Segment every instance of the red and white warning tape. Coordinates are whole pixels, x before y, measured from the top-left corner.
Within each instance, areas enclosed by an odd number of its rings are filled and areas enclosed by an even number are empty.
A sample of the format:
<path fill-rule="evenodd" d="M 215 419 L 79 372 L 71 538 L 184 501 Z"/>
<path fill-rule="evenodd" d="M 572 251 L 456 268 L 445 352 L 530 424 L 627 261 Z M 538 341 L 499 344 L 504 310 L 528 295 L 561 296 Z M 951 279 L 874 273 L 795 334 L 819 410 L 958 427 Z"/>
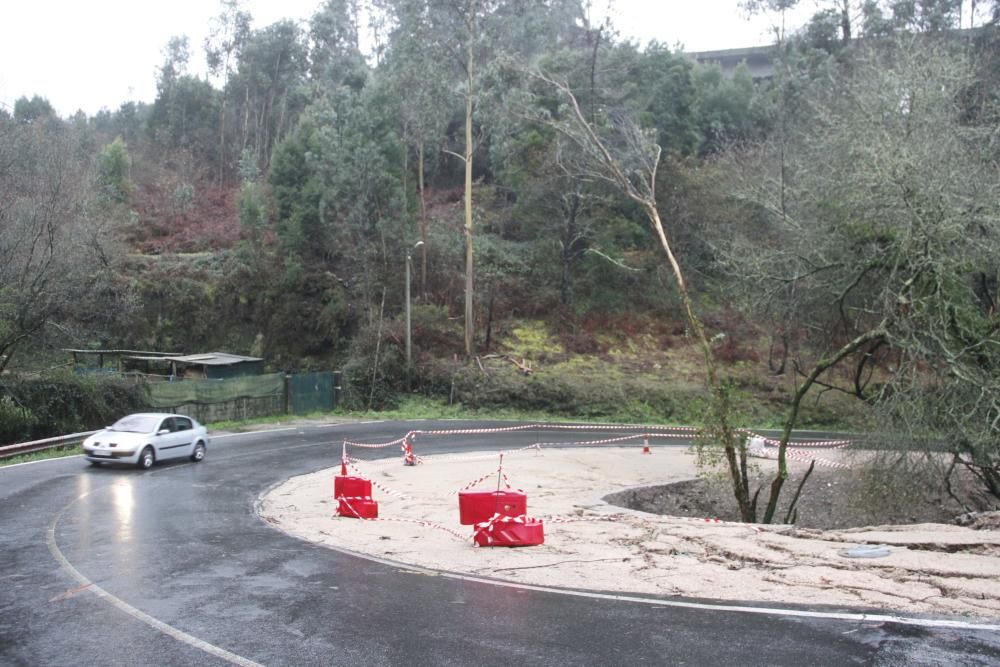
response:
<path fill-rule="evenodd" d="M 345 440 L 343 444 L 350 447 L 354 447 L 366 449 L 380 449 L 402 444 L 406 439 L 408 434 L 402 437 L 392 441 L 384 443 L 363 443 Z"/>
<path fill-rule="evenodd" d="M 491 471 L 491 472 L 480 477 L 468 483 L 459 489 L 453 492 L 452 495 L 459 493 L 461 491 L 467 490 L 492 477 L 496 475 L 496 471 Z"/>
<path fill-rule="evenodd" d="M 850 469 L 849 465 L 839 462 L 814 456 L 811 452 L 802 451 L 788 447 L 786 450 L 786 457 L 793 460 L 807 462 L 811 462 L 815 461 L 817 465 L 833 468 L 844 469 Z M 772 460 L 777 460 L 778 456 L 778 452 L 773 450 L 759 450 L 753 453 L 753 455 L 762 458 L 766 458 Z"/>
<path fill-rule="evenodd" d="M 562 524 L 596 522 L 617 522 L 637 518 L 633 515 L 620 514 L 585 516 L 577 516 L 551 515 L 539 517 L 540 520 L 546 523 Z M 723 524 L 727 525 L 749 527 L 756 532 L 762 532 L 760 528 L 753 525 L 740 522 L 723 520 L 716 518 L 687 517 L 675 515 L 659 515 L 659 519 L 670 521 L 678 520 L 699 523 Z"/>
<path fill-rule="evenodd" d="M 563 424 L 527 424 L 513 426 L 476 429 L 422 430 L 411 431 L 411 435 L 476 435 L 523 431 L 528 430 L 596 431 L 605 430 L 636 430 L 653 431 L 664 434 L 681 432 L 688 433 L 696 432 L 697 428 L 693 427 L 616 424 L 591 424 L 585 425 Z"/>
<path fill-rule="evenodd" d="M 568 445 L 578 446 L 608 444 L 638 440 L 648 440 L 656 438 L 688 438 L 689 434 L 665 434 L 642 433 L 598 440 L 585 441 L 563 442 L 544 442 L 534 443 L 533 447 L 539 448 L 547 446 Z"/>
<path fill-rule="evenodd" d="M 432 461 L 436 464 L 451 463 L 464 463 L 477 461 L 494 459 L 500 454 L 507 456 L 525 453 L 531 451 L 540 452 L 540 446 L 536 444 L 532 444 L 518 449 L 496 451 L 485 453 L 453 454 L 449 454 L 435 455 Z"/>
<path fill-rule="evenodd" d="M 412 501 L 412 497 L 404 493 L 390 488 L 371 478 L 370 474 L 368 474 L 356 465 L 357 459 L 348 458 L 346 462 L 347 467 L 354 471 L 361 477 L 367 479 L 370 483 L 388 496 Z"/>
<path fill-rule="evenodd" d="M 826 467 L 841 469 L 848 469 L 851 467 L 844 463 L 814 456 L 811 452 L 788 448 L 786 451 L 786 456 L 792 459 L 807 462 L 815 461 L 818 465 Z"/>
<path fill-rule="evenodd" d="M 799 449 L 808 448 L 835 449 L 846 448 L 852 444 L 852 440 L 832 440 L 824 441 L 800 440 L 798 441 L 790 441 L 788 445 Z M 748 430 L 741 431 L 749 436 L 761 439 L 768 446 L 777 447 L 780 443 L 780 439 L 776 439 L 763 436 Z"/>
<path fill-rule="evenodd" d="M 356 500 L 361 498 L 339 498 L 338 500 L 344 501 L 344 505 L 354 514 L 356 518 L 366 521 L 372 521 L 410 524 L 443 531 L 464 542 L 470 539 L 454 530 L 440 524 L 431 521 L 401 518 L 383 517 L 364 517 L 350 504 L 349 500 Z M 339 516 L 335 514 L 334 517 Z"/>
<path fill-rule="evenodd" d="M 512 487 L 507 476 L 503 471 L 503 463 L 502 465 L 503 453 L 500 456 L 500 465 L 498 469 L 482 476 L 468 483 L 450 494 L 450 495 L 454 495 L 471 488 L 492 477 L 499 475 L 505 485 L 508 489 Z"/>
<path fill-rule="evenodd" d="M 495 524 L 509 524 L 511 523 L 524 524 L 537 520 L 523 514 L 515 516 L 507 516 L 496 513 L 487 521 L 474 524 L 474 531 L 471 539 L 473 540 L 474 546 L 480 546 L 479 537 L 487 546 L 494 543 L 494 537 L 491 532 Z"/>
<path fill-rule="evenodd" d="M 562 424 L 524 424 L 511 426 L 475 429 L 456 429 L 414 430 L 397 439 L 382 443 L 366 443 L 351 441 L 344 441 L 345 446 L 369 449 L 377 449 L 403 445 L 421 435 L 446 436 L 498 434 L 531 430 L 552 431 L 563 431 L 638 430 L 645 431 L 630 437 L 687 437 L 699 430 L 695 427 L 616 424 L 594 424 L 584 425 Z M 852 440 L 830 440 L 828 441 L 796 441 L 788 443 L 800 448 L 840 448 L 852 445 Z M 740 429 L 741 433 L 762 439 L 767 445 L 773 446 L 779 444 L 779 440 L 762 436 L 750 430 Z M 536 443 L 539 444 L 598 444 L 617 441 L 619 439 L 607 439 L 573 443 Z M 624 442 L 628 437 L 620 439 Z"/>

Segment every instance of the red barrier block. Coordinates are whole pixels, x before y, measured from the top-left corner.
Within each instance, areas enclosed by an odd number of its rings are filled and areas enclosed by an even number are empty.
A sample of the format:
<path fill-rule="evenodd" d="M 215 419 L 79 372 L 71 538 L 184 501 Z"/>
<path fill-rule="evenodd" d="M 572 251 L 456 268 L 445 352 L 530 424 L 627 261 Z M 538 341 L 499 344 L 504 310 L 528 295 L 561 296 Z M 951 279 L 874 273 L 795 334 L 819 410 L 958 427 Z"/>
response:
<path fill-rule="evenodd" d="M 378 517 L 378 503 L 370 498 L 352 497 L 340 497 L 338 500 L 337 514 L 344 517 L 352 518 L 373 519 Z"/>
<path fill-rule="evenodd" d="M 368 497 L 372 496 L 372 486 L 371 481 L 361 477 L 337 475 L 335 479 L 334 499 L 342 497 Z"/>
<path fill-rule="evenodd" d="M 544 543 L 543 521 L 536 519 L 526 518 L 522 521 L 506 521 L 502 518 L 492 523 L 486 522 L 483 527 L 478 526 L 473 540 L 480 546 L 503 546 L 507 547 L 530 546 L 536 546 Z"/>
<path fill-rule="evenodd" d="M 460 524 L 464 525 L 472 525 L 488 521 L 496 514 L 509 517 L 526 515 L 527 509 L 526 493 L 507 489 L 502 491 L 459 491 Z"/>

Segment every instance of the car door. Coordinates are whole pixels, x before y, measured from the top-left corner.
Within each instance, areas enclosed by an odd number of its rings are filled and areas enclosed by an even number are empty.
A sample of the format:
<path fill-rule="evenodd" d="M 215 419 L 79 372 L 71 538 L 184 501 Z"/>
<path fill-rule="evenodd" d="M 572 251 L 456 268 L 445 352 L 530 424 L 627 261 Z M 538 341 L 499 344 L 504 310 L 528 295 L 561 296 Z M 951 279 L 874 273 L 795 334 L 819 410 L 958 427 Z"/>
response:
<path fill-rule="evenodd" d="M 158 460 L 173 458 L 183 453 L 183 433 L 178 432 L 176 424 L 176 419 L 173 417 L 166 417 L 162 421 L 154 438 L 154 442 L 156 449 L 156 455 Z"/>
<path fill-rule="evenodd" d="M 183 416 L 177 416 L 173 418 L 174 422 L 174 430 L 177 437 L 177 447 L 174 451 L 176 456 L 181 457 L 189 456 L 192 452 L 196 438 L 196 434 L 191 419 Z"/>

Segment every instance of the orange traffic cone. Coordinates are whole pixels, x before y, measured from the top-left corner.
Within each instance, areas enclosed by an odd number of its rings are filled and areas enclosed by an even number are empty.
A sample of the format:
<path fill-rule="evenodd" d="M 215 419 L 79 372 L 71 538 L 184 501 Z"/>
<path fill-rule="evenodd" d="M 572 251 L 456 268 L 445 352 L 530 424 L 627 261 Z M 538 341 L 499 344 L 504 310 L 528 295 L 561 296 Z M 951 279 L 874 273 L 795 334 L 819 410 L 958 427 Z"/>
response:
<path fill-rule="evenodd" d="M 642 454 L 651 454 L 651 450 L 649 446 L 648 439 L 644 439 Z"/>
<path fill-rule="evenodd" d="M 415 466 L 417 463 L 416 457 L 412 449 L 412 445 L 409 440 L 404 440 L 403 447 L 403 462 L 405 466 Z"/>

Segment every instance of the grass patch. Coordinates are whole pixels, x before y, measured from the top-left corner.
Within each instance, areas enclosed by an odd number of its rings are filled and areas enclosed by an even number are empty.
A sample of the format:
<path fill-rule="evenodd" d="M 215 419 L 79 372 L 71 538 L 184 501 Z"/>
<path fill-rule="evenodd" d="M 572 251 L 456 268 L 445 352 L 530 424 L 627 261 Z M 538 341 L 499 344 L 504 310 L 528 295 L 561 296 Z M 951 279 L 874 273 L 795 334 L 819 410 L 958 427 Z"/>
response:
<path fill-rule="evenodd" d="M 23 454 L 0 460 L 0 467 L 13 465 L 21 463 L 74 456 L 83 454 L 83 448 L 78 445 L 54 448 Z"/>
<path fill-rule="evenodd" d="M 265 425 L 280 425 L 299 420 L 316 420 L 327 419 L 334 415 L 344 413 L 332 412 L 314 412 L 300 415 L 292 414 L 286 414 L 267 416 L 243 420 L 229 420 L 209 423 L 205 425 L 210 434 L 214 431 L 223 431 L 238 432 L 254 426 Z"/>
<path fill-rule="evenodd" d="M 336 414 L 351 417 L 370 419 L 374 418 L 390 420 L 486 420 L 563 423 L 573 422 L 588 423 L 646 423 L 664 426 L 677 424 L 662 420 L 650 411 L 630 409 L 613 415 L 588 416 L 584 415 L 573 416 L 561 415 L 539 410 L 527 410 L 511 408 L 488 407 L 474 408 L 458 403 L 449 406 L 446 400 L 430 398 L 422 396 L 408 396 L 401 400 L 399 407 L 391 410 L 364 412 L 341 412 Z M 635 419 L 636 411 L 645 416 L 639 420 Z M 636 404 L 629 404 L 633 409 Z"/>

